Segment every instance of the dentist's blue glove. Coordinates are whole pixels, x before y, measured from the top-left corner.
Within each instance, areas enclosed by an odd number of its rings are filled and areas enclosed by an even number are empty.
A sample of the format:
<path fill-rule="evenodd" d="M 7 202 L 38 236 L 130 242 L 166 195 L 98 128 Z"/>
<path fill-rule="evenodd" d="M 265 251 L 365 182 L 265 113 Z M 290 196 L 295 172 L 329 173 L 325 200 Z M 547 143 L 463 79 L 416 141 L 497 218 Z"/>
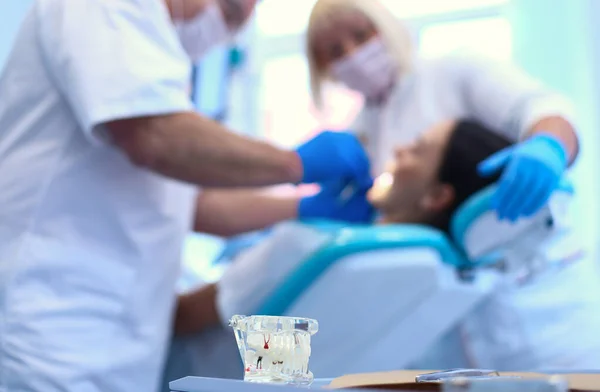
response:
<path fill-rule="evenodd" d="M 365 188 L 371 180 L 370 171 L 370 163 L 366 153 L 358 139 L 350 133 L 342 132 L 323 131 L 315 137 L 297 148 L 297 152 L 302 162 L 303 168 L 303 174 L 302 183 L 321 183 L 341 180 L 356 183 L 359 188 Z"/>
<path fill-rule="evenodd" d="M 302 199 L 299 204 L 298 215 L 299 219 L 329 219 L 357 223 L 369 223 L 373 221 L 375 210 L 367 200 L 366 195 L 368 190 L 372 184 L 371 179 L 371 185 L 367 184 L 360 188 L 353 185 L 351 195 L 344 195 L 347 183 L 340 181 L 334 181 L 321 185 L 321 192 L 313 196 L 307 197 Z"/>
<path fill-rule="evenodd" d="M 502 171 L 496 192 L 492 200 L 492 206 L 497 212 L 499 219 L 506 219 L 514 222 L 520 217 L 528 217 L 534 214 L 546 204 L 552 192 L 556 190 L 561 178 L 567 167 L 568 161 L 567 151 L 560 140 L 550 134 L 538 134 L 525 141 L 496 153 L 479 164 L 478 171 L 483 176 L 490 176 Z"/>

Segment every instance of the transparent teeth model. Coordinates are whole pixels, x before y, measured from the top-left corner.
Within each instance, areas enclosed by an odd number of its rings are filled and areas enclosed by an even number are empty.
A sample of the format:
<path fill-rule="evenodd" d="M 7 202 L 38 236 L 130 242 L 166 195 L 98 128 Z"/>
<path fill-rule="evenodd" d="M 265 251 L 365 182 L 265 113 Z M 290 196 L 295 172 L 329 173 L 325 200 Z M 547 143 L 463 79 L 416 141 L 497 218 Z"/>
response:
<path fill-rule="evenodd" d="M 315 320 L 289 317 L 255 316 L 234 316 L 230 322 L 235 334 L 240 354 L 244 362 L 245 373 L 244 380 L 249 382 L 278 383 L 296 385 L 309 385 L 313 380 L 313 375 L 308 368 L 309 359 L 311 352 L 310 346 L 311 336 L 317 332 L 318 324 Z"/>

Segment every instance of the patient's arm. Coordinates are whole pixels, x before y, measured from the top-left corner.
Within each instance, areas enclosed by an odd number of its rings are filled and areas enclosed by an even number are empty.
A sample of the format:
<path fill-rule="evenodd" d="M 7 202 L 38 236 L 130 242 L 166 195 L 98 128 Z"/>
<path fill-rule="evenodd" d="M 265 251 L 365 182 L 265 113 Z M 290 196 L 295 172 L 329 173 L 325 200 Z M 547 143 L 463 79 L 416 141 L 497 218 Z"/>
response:
<path fill-rule="evenodd" d="M 298 203 L 300 198 L 296 196 L 279 197 L 266 194 L 264 191 L 256 190 L 226 189 L 206 189 L 197 197 L 196 212 L 194 224 L 194 231 L 227 237 L 251 231 L 265 228 L 282 221 L 297 218 Z"/>
<path fill-rule="evenodd" d="M 218 325 L 220 321 L 216 303 L 217 295 L 217 288 L 216 284 L 208 284 L 193 292 L 179 296 L 176 309 L 174 330 L 176 335 L 190 334 L 199 332 L 209 327 Z"/>

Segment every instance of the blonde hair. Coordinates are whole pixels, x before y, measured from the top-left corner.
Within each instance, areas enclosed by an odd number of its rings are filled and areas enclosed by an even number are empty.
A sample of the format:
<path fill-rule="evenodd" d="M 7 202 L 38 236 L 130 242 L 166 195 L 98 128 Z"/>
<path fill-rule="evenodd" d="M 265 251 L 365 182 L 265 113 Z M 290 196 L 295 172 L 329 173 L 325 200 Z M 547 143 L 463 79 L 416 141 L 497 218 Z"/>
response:
<path fill-rule="evenodd" d="M 310 14 L 306 38 L 306 51 L 310 82 L 311 95 L 316 107 L 321 109 L 323 105 L 322 87 L 324 82 L 331 77 L 326 72 L 318 67 L 315 57 L 315 52 L 311 44 L 313 34 L 315 29 L 324 23 L 330 15 L 340 11 L 355 11 L 365 16 L 373 25 L 395 61 L 400 74 L 410 71 L 412 64 L 412 46 L 410 34 L 406 26 L 377 0 L 317 0 Z"/>

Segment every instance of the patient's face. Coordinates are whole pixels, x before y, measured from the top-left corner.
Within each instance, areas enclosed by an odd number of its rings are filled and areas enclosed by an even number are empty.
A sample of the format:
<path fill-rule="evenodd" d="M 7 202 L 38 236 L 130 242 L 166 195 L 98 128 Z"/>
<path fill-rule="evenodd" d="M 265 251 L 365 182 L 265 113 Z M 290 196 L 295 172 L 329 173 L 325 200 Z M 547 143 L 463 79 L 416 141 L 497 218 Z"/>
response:
<path fill-rule="evenodd" d="M 368 194 L 369 201 L 383 213 L 394 213 L 400 210 L 413 213 L 428 212 L 442 207 L 448 202 L 447 185 L 441 184 L 438 180 L 438 170 L 442 160 L 445 149 L 451 133 L 454 128 L 454 122 L 448 121 L 437 125 L 424 132 L 421 137 L 410 144 L 395 148 L 395 159 L 390 163 L 386 174 L 376 180 L 375 184 Z"/>

